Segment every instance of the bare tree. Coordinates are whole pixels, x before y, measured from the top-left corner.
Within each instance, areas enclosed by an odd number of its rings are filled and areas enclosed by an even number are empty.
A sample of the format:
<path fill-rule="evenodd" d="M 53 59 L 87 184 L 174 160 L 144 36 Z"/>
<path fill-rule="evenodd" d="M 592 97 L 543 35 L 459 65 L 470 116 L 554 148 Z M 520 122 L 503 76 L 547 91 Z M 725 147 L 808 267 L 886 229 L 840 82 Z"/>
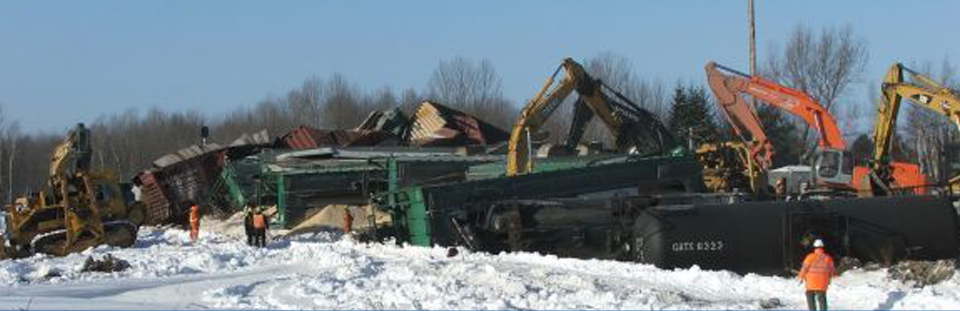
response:
<path fill-rule="evenodd" d="M 325 127 L 336 129 L 344 129 L 353 127 L 361 121 L 364 116 L 360 115 L 359 98 L 359 93 L 354 86 L 352 86 L 342 74 L 334 73 L 327 83 L 324 110 Z"/>
<path fill-rule="evenodd" d="M 362 115 L 366 115 L 373 111 L 379 111 L 388 110 L 397 107 L 399 104 L 399 99 L 394 94 L 390 87 L 385 86 L 378 89 L 368 96 L 364 96 L 364 104 L 362 105 L 363 111 Z"/>
<path fill-rule="evenodd" d="M 304 81 L 300 88 L 289 92 L 286 100 L 290 110 L 290 116 L 294 119 L 294 123 L 313 126 L 319 128 L 323 126 L 322 112 L 324 103 L 320 100 L 323 98 L 323 81 L 316 77 L 312 77 Z"/>
<path fill-rule="evenodd" d="M 960 154 L 958 146 L 960 135 L 957 130 L 957 125 L 948 118 L 937 112 L 921 107 L 905 103 L 909 99 L 904 99 L 903 109 L 907 109 L 907 135 L 914 143 L 921 170 L 938 181 L 945 181 L 953 177 L 956 173 L 951 164 L 956 162 Z M 942 85 L 955 89 L 960 89 L 960 81 L 957 77 L 957 69 L 946 58 L 942 61 L 938 74 L 932 64 L 927 62 L 917 67 L 920 72 L 929 73 L 930 77 L 938 80 Z"/>
<path fill-rule="evenodd" d="M 3 109 L 3 105 L 0 103 L 0 164 L 4 160 L 5 150 L 10 143 L 10 138 L 6 130 L 6 121 Z M 0 183 L 2 183 L 3 179 L 2 177 L 4 172 L 0 168 Z M 5 200 L 0 200 L 0 202 L 6 202 L 11 199 L 9 195 L 3 199 Z M 7 185 L 8 189 L 11 189 L 11 183 L 8 182 Z M 9 174 L 10 170 L 8 169 L 5 173 Z M 13 190 L 8 190 L 9 193 Z"/>
<path fill-rule="evenodd" d="M 459 57 L 451 61 L 441 61 L 428 80 L 426 91 L 427 97 L 440 103 L 470 113 L 496 125 L 503 127 L 511 126 L 516 111 L 502 93 L 502 81 L 491 62 L 485 59 L 478 62 Z"/>
<path fill-rule="evenodd" d="M 13 188 L 14 182 L 14 165 L 18 159 L 17 158 L 19 139 L 16 139 L 20 136 L 18 123 L 14 123 L 5 127 L 4 135 L 8 137 L 7 178 L 7 198 L 11 200 L 14 196 Z"/>
<path fill-rule="evenodd" d="M 817 99 L 829 111 L 834 112 L 836 103 L 847 91 L 850 85 L 858 80 L 867 62 L 868 56 L 865 40 L 855 35 L 850 25 L 841 29 L 825 28 L 817 35 L 804 26 L 796 26 L 784 50 L 771 49 L 767 61 L 767 69 L 771 77 L 781 83 L 805 92 Z M 809 139 L 810 127 L 805 126 L 800 140 L 806 143 Z M 809 155 L 809 143 L 804 145 L 802 155 Z"/>
<path fill-rule="evenodd" d="M 412 88 L 408 88 L 402 92 L 401 96 L 399 100 L 399 104 L 402 112 L 408 116 L 412 116 L 416 112 L 415 110 L 418 106 L 424 99 L 416 90 Z"/>
<path fill-rule="evenodd" d="M 637 105 L 657 115 L 661 120 L 665 120 L 669 113 L 667 93 L 662 83 L 658 80 L 653 82 L 643 79 L 634 71 L 630 61 L 625 57 L 608 52 L 605 52 L 586 60 L 584 64 L 585 69 L 589 75 L 605 84 L 617 92 L 622 94 Z M 612 136 L 600 125 L 598 120 L 593 120 L 589 125 L 584 135 L 585 139 L 601 141 L 608 145 L 612 144 Z M 571 104 L 565 103 L 565 109 L 560 111 L 565 117 L 572 115 Z M 569 124 L 563 124 L 563 128 L 568 128 Z M 561 120 L 568 120 L 567 117 Z"/>

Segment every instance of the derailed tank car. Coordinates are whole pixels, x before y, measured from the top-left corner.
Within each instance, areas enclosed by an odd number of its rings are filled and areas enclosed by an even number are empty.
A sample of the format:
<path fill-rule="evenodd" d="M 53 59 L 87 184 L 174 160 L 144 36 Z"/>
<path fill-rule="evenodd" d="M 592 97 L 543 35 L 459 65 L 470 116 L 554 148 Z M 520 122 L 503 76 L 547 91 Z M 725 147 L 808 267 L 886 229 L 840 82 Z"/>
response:
<path fill-rule="evenodd" d="M 683 268 L 695 265 L 705 269 L 724 269 L 742 273 L 749 272 L 772 274 L 798 269 L 814 237 L 825 240 L 827 251 L 836 257 L 845 256 L 867 261 L 888 264 L 904 259 L 929 260 L 957 258 L 959 250 L 957 215 L 949 199 L 932 196 L 904 196 L 900 197 L 888 197 L 782 202 L 747 202 L 731 204 L 695 204 L 658 206 L 643 210 L 635 221 L 632 245 L 636 261 L 654 264 L 662 268 Z"/>
<path fill-rule="evenodd" d="M 393 225 L 381 234 L 396 237 L 397 242 L 418 245 L 461 245 L 480 252 L 532 251 L 568 257 L 614 259 L 650 263 L 662 268 L 684 268 L 696 265 L 705 269 L 721 269 L 744 273 L 781 274 L 798 268 L 813 239 L 824 238 L 829 252 L 838 257 L 847 256 L 873 262 L 890 263 L 905 259 L 930 260 L 956 258 L 959 251 L 957 215 L 949 199 L 931 196 L 916 196 L 822 200 L 743 202 L 735 195 L 694 193 L 702 188 L 698 167 L 682 156 L 623 161 L 529 174 L 513 178 L 495 178 L 458 183 L 407 188 L 380 199 L 379 206 L 393 213 Z"/>

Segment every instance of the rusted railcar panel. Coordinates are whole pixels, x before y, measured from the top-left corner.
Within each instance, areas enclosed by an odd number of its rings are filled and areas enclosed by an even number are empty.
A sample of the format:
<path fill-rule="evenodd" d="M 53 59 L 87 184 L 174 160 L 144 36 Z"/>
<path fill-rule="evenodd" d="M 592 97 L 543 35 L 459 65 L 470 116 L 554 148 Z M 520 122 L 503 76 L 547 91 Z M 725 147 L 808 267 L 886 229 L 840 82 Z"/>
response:
<path fill-rule="evenodd" d="M 142 173 L 136 178 L 139 182 L 144 202 L 147 206 L 147 224 L 179 223 L 185 221 L 186 210 L 192 202 L 201 203 L 206 201 L 224 165 L 226 150 L 216 145 L 208 145 L 201 147 L 195 145 L 164 156 L 154 162 L 155 168 Z"/>
<path fill-rule="evenodd" d="M 279 139 L 281 146 L 292 149 L 310 149 L 322 147 L 372 146 L 385 145 L 397 145 L 398 137 L 388 132 L 364 130 L 320 130 L 305 126 L 300 126 L 282 136 Z"/>
<path fill-rule="evenodd" d="M 147 206 L 145 224 L 155 225 L 162 223 L 169 219 L 171 215 L 171 210 L 167 198 L 162 189 L 161 185 L 159 184 L 153 171 L 144 171 L 137 178 L 140 184 L 141 200 Z"/>
<path fill-rule="evenodd" d="M 295 149 L 309 149 L 318 147 L 318 137 L 321 135 L 319 130 L 309 127 L 301 125 L 281 137 L 280 140 L 284 147 Z"/>
<path fill-rule="evenodd" d="M 473 116 L 457 110 L 435 103 L 427 101 L 422 103 L 416 113 L 408 136 L 411 144 L 419 146 L 455 146 L 478 145 L 489 145 L 505 141 L 508 137 L 507 132 Z"/>

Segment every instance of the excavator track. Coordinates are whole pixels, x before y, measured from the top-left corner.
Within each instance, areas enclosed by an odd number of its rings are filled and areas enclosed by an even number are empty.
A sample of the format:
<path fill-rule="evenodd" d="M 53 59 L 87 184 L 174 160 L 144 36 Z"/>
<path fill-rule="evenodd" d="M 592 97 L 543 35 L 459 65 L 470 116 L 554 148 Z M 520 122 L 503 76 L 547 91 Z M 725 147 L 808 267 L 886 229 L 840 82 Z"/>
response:
<path fill-rule="evenodd" d="M 100 241 L 94 237 L 90 236 L 83 237 L 74 243 L 67 245 L 67 234 L 66 230 L 57 230 L 38 235 L 30 242 L 30 249 L 37 253 L 41 253 L 59 256 L 64 256 L 70 253 L 82 251 L 90 247 L 102 244 L 120 247 L 128 247 L 133 245 L 136 241 L 137 233 L 139 228 L 130 221 L 122 220 L 118 220 L 103 223 L 104 232 L 103 241 Z"/>

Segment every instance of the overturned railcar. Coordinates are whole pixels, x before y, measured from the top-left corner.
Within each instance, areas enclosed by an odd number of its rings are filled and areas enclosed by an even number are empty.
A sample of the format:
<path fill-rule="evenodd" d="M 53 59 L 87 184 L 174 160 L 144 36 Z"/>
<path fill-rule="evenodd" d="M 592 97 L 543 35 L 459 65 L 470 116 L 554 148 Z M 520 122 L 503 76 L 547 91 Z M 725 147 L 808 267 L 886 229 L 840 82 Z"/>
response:
<path fill-rule="evenodd" d="M 608 208 L 605 198 L 616 198 L 654 193 L 690 193 L 704 190 L 701 172 L 695 158 L 688 156 L 669 156 L 642 158 L 628 156 L 602 157 L 577 158 L 572 161 L 542 162 L 537 172 L 508 178 L 499 177 L 407 188 L 381 195 L 375 199 L 378 207 L 392 214 L 393 224 L 381 235 L 394 236 L 397 242 L 426 246 L 435 245 L 465 245 L 473 249 L 489 251 L 505 250 L 535 250 L 557 254 L 550 242 L 542 243 L 535 241 L 542 231 L 550 235 L 583 224 L 584 230 L 607 232 L 630 230 L 629 224 L 620 224 L 618 220 L 627 219 L 632 223 L 632 217 L 620 215 Z M 590 251 L 589 257 L 606 257 Z M 546 247 L 533 249 L 532 245 L 544 245 Z M 615 219 L 618 229 L 612 229 Z M 571 251 L 580 253 L 574 246 Z M 510 223 L 510 228 L 500 225 Z"/>
<path fill-rule="evenodd" d="M 783 274 L 798 269 L 813 240 L 819 237 L 826 242 L 828 252 L 839 258 L 844 256 L 888 264 L 907 259 L 928 260 L 957 258 L 960 253 L 960 239 L 957 213 L 948 199 L 934 196 L 916 196 L 790 201 L 745 201 L 753 198 L 726 194 L 693 193 L 701 189 L 699 169 L 687 159 L 667 157 L 622 161 L 524 175 L 513 178 L 494 178 L 457 183 L 407 188 L 380 198 L 379 206 L 393 212 L 393 224 L 383 235 L 395 237 L 397 242 L 419 245 L 457 245 L 480 251 L 531 251 L 567 257 L 615 259 L 653 264 L 662 268 L 685 268 L 696 265 L 704 269 L 721 269 L 742 273 Z"/>
<path fill-rule="evenodd" d="M 748 272 L 775 274 L 798 269 L 813 239 L 822 238 L 826 244 L 826 250 L 836 257 L 846 256 L 866 261 L 888 264 L 904 259 L 929 260 L 957 258 L 960 249 L 958 217 L 950 201 L 945 198 L 930 196 L 905 196 L 901 197 L 888 197 L 782 202 L 747 202 L 731 204 L 716 204 L 702 203 L 653 207 L 643 210 L 635 220 L 632 244 L 634 260 L 655 265 L 662 268 L 683 268 L 695 265 L 705 269 L 724 269 L 743 273 Z"/>

